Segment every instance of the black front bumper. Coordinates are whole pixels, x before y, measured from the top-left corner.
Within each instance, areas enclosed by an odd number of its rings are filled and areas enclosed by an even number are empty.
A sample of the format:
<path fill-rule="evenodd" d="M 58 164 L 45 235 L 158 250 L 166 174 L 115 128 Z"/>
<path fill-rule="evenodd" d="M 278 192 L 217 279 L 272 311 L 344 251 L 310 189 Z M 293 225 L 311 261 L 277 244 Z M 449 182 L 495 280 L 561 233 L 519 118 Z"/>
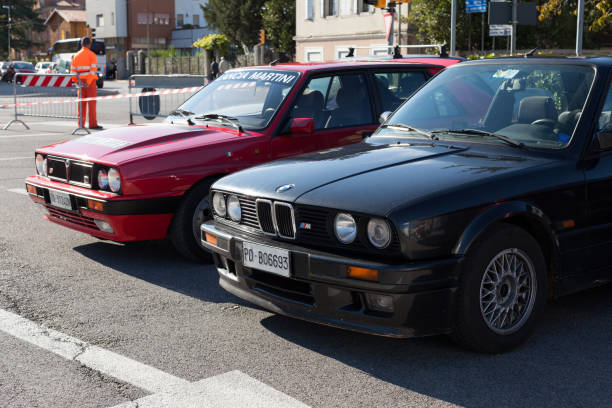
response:
<path fill-rule="evenodd" d="M 263 237 L 248 235 L 236 230 L 210 221 L 202 225 L 202 244 L 213 252 L 213 258 L 220 275 L 220 286 L 237 296 L 276 313 L 327 325 L 368 333 L 394 337 L 416 337 L 450 332 L 452 325 L 452 311 L 457 290 L 461 257 L 396 265 L 363 261 L 312 250 Z M 291 278 L 243 266 L 242 260 L 244 241 L 290 250 Z M 378 282 L 363 281 L 347 277 L 349 265 L 379 270 Z M 365 298 L 367 294 L 389 295 L 392 299 L 393 311 L 382 312 L 370 308 Z M 205 233 L 216 236 L 216 245 L 206 241 Z"/>

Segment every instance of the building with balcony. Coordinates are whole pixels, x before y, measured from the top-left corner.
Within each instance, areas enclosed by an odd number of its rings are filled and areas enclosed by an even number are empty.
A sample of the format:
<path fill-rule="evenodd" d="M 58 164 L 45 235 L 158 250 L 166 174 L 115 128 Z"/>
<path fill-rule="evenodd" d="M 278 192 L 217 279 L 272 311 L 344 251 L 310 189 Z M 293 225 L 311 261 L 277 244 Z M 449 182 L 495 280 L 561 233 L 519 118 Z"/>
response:
<path fill-rule="evenodd" d="M 369 47 L 356 50 L 356 56 L 379 56 L 388 54 L 385 26 L 383 17 L 384 11 L 370 6 L 362 0 L 297 0 L 296 7 L 296 60 L 300 62 L 321 61 L 330 61 L 338 59 L 348 54 L 350 47 Z M 397 8 L 403 16 L 407 16 L 407 6 Z M 402 44 L 406 43 L 405 33 L 402 37 Z"/>
<path fill-rule="evenodd" d="M 206 35 L 213 33 L 214 31 L 208 28 L 203 16 L 202 6 L 207 5 L 207 0 L 174 0 L 175 16 L 175 22 L 170 43 L 170 45 L 177 49 L 183 54 L 195 54 L 198 50 L 192 47 L 193 42 Z"/>

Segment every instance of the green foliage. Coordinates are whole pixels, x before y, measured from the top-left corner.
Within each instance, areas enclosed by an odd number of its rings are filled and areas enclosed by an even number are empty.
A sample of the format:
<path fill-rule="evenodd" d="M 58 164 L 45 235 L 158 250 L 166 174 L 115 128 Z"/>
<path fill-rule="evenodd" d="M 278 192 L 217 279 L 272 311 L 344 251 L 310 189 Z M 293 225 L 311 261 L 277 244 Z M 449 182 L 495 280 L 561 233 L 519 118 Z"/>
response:
<path fill-rule="evenodd" d="M 32 31 L 40 32 L 45 29 L 44 22 L 33 9 L 36 0 L 24 0 L 14 1 L 14 0 L 9 3 L 12 5 L 11 14 L 12 25 L 11 30 L 11 48 L 18 50 L 24 50 L 41 44 L 33 42 L 30 35 Z M 7 9 L 0 9 L 0 55 L 7 56 L 8 42 L 7 32 L 8 28 L 8 16 Z M 9 1 L 3 0 L 0 5 L 8 5 Z"/>
<path fill-rule="evenodd" d="M 177 50 L 172 46 L 171 46 L 167 49 L 154 49 L 150 51 L 151 56 L 154 57 L 174 57 L 178 56 Z"/>
<path fill-rule="evenodd" d="M 262 17 L 263 27 L 266 33 L 266 40 L 278 51 L 293 54 L 295 53 L 295 41 L 293 40 L 296 30 L 296 18 L 295 14 L 296 2 L 292 0 L 269 0 L 264 3 Z"/>
<path fill-rule="evenodd" d="M 228 38 L 223 34 L 211 34 L 206 36 L 205 36 L 193 43 L 193 47 L 200 48 L 209 51 L 217 51 L 220 55 L 226 56 L 228 52 L 230 43 Z"/>
<path fill-rule="evenodd" d="M 265 0 L 209 0 L 207 5 L 201 6 L 203 10 L 205 18 L 209 27 L 218 30 L 221 34 L 225 34 L 231 42 L 246 45 L 244 46 L 251 47 L 258 43 L 258 33 L 262 26 L 262 20 L 261 13 Z"/>

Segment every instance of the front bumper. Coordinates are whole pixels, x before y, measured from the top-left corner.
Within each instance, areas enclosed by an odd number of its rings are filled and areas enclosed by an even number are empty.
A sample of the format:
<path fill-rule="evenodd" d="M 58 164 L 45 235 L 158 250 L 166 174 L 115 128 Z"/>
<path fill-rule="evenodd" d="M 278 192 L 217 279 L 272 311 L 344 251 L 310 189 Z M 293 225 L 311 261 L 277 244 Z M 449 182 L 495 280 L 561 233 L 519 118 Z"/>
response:
<path fill-rule="evenodd" d="M 163 239 L 166 235 L 175 211 L 180 201 L 180 197 L 171 197 L 132 199 L 127 200 L 114 194 L 102 192 L 54 181 L 41 176 L 32 176 L 25 179 L 26 190 L 32 200 L 44 208 L 46 219 L 59 225 L 104 239 L 121 242 Z M 66 209 L 51 205 L 49 190 L 69 194 L 72 209 Z M 112 232 L 101 230 L 98 225 L 99 221 L 104 221 L 112 228 Z M 103 206 L 101 210 L 95 210 L 89 207 L 90 200 Z"/>
<path fill-rule="evenodd" d="M 202 244 L 211 251 L 220 276 L 220 286 L 239 297 L 276 313 L 327 325 L 363 332 L 393 337 L 417 337 L 451 332 L 452 324 L 452 310 L 457 290 L 459 271 L 463 258 L 459 257 L 432 261 L 416 262 L 400 265 L 391 265 L 353 259 L 308 249 L 294 245 L 245 234 L 237 230 L 209 221 L 202 225 Z M 289 250 L 291 273 L 290 278 L 243 266 L 243 241 L 256 243 Z M 379 271 L 377 283 L 348 278 L 348 266 L 374 269 Z M 393 310 L 384 312 L 375 310 L 369 306 L 366 295 L 385 295 L 392 298 Z M 216 246 L 206 240 L 206 234 L 216 237 Z"/>

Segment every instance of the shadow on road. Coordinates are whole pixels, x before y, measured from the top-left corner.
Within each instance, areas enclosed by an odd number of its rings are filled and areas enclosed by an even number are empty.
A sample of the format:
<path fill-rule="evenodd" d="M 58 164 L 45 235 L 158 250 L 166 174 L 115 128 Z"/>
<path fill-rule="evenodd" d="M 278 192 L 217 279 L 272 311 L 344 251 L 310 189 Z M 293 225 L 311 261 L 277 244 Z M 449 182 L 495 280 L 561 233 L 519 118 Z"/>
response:
<path fill-rule="evenodd" d="M 571 407 L 612 406 L 612 378 L 610 374 L 612 361 L 612 286 L 608 285 L 556 300 L 549 303 L 539 327 L 527 343 L 515 351 L 501 355 L 482 355 L 462 350 L 444 336 L 417 339 L 401 340 L 359 334 L 305 322 L 277 315 L 264 319 L 261 324 L 272 332 L 298 345 L 339 361 L 389 383 L 447 402 L 469 407 Z"/>
<path fill-rule="evenodd" d="M 231 302 L 247 306 L 247 303 L 220 288 L 218 281 L 218 273 L 212 264 L 208 263 L 199 264 L 188 260 L 179 255 L 168 241 L 157 241 L 122 244 L 102 241 L 76 247 L 75 251 L 97 262 L 120 272 L 148 282 L 208 302 L 222 303 Z"/>

